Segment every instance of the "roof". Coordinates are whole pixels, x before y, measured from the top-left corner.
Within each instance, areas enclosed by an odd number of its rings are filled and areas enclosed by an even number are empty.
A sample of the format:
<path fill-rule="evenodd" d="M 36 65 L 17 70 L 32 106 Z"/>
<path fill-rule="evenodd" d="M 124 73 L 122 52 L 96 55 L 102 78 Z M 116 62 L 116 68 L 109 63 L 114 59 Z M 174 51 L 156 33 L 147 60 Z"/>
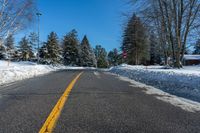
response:
<path fill-rule="evenodd" d="M 187 60 L 200 60 L 200 55 L 184 55 L 184 59 Z"/>

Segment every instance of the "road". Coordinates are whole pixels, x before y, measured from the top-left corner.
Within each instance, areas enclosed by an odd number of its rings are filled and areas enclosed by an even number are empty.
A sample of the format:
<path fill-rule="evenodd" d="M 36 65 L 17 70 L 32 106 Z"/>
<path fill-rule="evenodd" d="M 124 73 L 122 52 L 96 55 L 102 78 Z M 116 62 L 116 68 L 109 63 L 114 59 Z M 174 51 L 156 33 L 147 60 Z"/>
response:
<path fill-rule="evenodd" d="M 108 74 L 104 72 L 88 71 L 84 71 L 73 87 L 61 111 L 60 115 L 55 123 L 53 132 L 58 133 L 200 133 L 200 112 L 193 113 L 185 111 L 168 103 L 158 100 L 152 95 L 148 95 L 143 92 L 141 88 L 130 86 L 129 82 L 119 80 L 116 76 Z M 39 132 L 55 106 L 59 99 L 66 90 L 71 82 L 81 71 L 76 70 L 66 71 L 61 71 L 21 81 L 5 86 L 0 86 L 0 133 L 35 133 Z"/>

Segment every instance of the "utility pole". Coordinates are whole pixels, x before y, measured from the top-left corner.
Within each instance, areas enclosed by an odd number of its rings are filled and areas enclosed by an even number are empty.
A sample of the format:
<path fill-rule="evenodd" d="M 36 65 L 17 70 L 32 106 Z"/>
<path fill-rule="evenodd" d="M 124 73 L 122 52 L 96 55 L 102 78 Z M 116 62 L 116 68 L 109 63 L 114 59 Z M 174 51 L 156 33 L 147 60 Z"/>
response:
<path fill-rule="evenodd" d="M 39 55 L 40 41 L 40 17 L 42 14 L 38 12 L 37 14 L 36 12 L 36 14 L 38 18 L 38 44 L 37 57 L 37 62 L 39 65 Z"/>

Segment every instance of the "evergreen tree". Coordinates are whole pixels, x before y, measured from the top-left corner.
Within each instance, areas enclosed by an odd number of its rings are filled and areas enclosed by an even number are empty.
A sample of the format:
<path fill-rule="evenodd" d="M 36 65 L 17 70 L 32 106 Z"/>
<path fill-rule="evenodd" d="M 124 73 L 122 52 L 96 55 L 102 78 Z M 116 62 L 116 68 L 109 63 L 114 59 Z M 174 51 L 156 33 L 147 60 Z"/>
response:
<path fill-rule="evenodd" d="M 12 34 L 9 34 L 7 38 L 6 37 L 4 45 L 6 49 L 5 48 L 7 57 L 9 59 L 13 58 L 13 57 L 15 53 L 14 42 L 14 38 Z"/>
<path fill-rule="evenodd" d="M 100 68 L 107 68 L 108 66 L 107 57 L 107 53 L 104 47 L 103 49 L 101 45 L 97 45 L 94 50 L 95 55 L 96 57 L 97 63 L 97 67 Z"/>
<path fill-rule="evenodd" d="M 159 45 L 156 37 L 154 33 L 152 32 L 150 35 L 150 40 L 149 38 L 150 44 L 150 63 L 151 65 L 160 64 L 161 62 L 161 54 Z"/>
<path fill-rule="evenodd" d="M 58 40 L 57 34 L 55 32 L 51 32 L 49 36 L 48 34 L 48 39 L 45 47 L 46 47 L 47 54 L 45 58 L 45 59 L 48 63 L 49 64 L 54 64 L 61 63 L 61 51 Z"/>
<path fill-rule="evenodd" d="M 12 61 L 20 61 L 20 52 L 17 50 L 15 50 L 12 57 Z"/>
<path fill-rule="evenodd" d="M 40 46 L 39 52 L 39 56 L 40 60 L 39 60 L 41 64 L 49 64 L 48 57 L 48 55 L 47 46 L 45 42 L 41 48 Z"/>
<path fill-rule="evenodd" d="M 29 45 L 29 40 L 25 37 L 23 37 L 19 43 L 19 54 L 20 58 L 19 56 L 20 60 L 25 61 L 30 61 L 32 57 L 33 59 L 34 56 L 32 50 L 32 48 L 30 44 Z"/>
<path fill-rule="evenodd" d="M 5 59 L 5 54 L 6 56 L 5 51 L 5 47 L 2 45 L 0 45 L 0 60 Z"/>
<path fill-rule="evenodd" d="M 35 32 L 31 32 L 29 36 L 29 40 L 32 47 L 35 53 L 37 51 L 38 47 L 37 45 L 38 41 L 38 36 Z"/>
<path fill-rule="evenodd" d="M 66 65 L 75 66 L 80 65 L 79 54 L 79 42 L 77 36 L 77 31 L 75 30 L 73 30 L 70 32 L 66 35 L 65 35 L 62 43 L 63 51 L 63 57 L 64 65 Z"/>
<path fill-rule="evenodd" d="M 15 49 L 14 48 L 14 39 L 12 34 L 9 34 L 5 41 L 5 44 L 3 45 L 5 45 L 7 50 Z"/>
<path fill-rule="evenodd" d="M 200 54 L 200 39 L 198 39 L 195 45 L 193 54 Z"/>
<path fill-rule="evenodd" d="M 129 21 L 123 35 L 123 38 L 122 51 L 127 54 L 126 62 L 129 64 L 134 64 L 136 65 L 144 63 L 148 60 L 149 56 L 148 39 L 147 32 L 145 27 L 141 21 L 139 17 L 138 17 L 134 14 Z"/>
<path fill-rule="evenodd" d="M 118 50 L 116 48 L 114 49 L 108 53 L 108 57 L 109 65 L 111 66 L 115 66 L 119 65 L 119 57 Z"/>
<path fill-rule="evenodd" d="M 95 67 L 97 66 L 97 62 L 95 56 L 95 55 L 91 47 L 87 38 L 87 36 L 84 36 L 84 37 L 81 43 L 81 65 L 84 66 L 91 67 Z"/>
<path fill-rule="evenodd" d="M 185 51 L 184 55 L 185 53 L 186 55 L 190 53 L 190 49 L 186 48 Z M 200 53 L 199 52 L 199 54 L 200 54 Z"/>

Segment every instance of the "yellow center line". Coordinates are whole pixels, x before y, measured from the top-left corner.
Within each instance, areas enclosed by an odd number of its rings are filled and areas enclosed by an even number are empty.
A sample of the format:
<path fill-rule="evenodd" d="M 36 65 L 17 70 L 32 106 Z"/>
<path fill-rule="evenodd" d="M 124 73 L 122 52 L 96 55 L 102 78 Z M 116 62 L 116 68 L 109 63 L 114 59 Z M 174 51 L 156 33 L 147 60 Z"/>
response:
<path fill-rule="evenodd" d="M 48 117 L 40 130 L 39 133 L 52 133 L 53 130 L 59 117 L 64 106 L 73 87 L 82 74 L 84 72 L 79 73 L 72 81 L 71 81 L 69 85 L 66 89 L 65 91 L 56 104 Z"/>

